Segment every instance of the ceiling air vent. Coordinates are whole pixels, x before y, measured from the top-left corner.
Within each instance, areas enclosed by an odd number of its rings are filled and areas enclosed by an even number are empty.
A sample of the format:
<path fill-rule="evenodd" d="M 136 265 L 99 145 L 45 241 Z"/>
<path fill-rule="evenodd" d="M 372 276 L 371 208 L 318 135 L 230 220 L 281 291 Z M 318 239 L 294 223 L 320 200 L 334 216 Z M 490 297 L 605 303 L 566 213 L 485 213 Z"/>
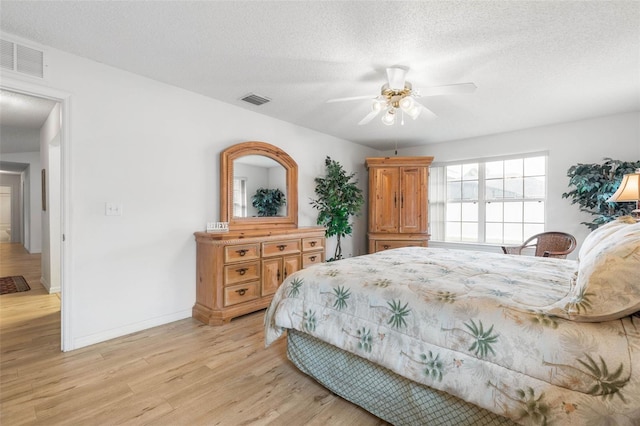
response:
<path fill-rule="evenodd" d="M 263 96 L 252 93 L 250 93 L 241 98 L 242 102 L 243 101 L 259 106 L 271 101 L 271 99 Z"/>
<path fill-rule="evenodd" d="M 44 54 L 42 51 L 9 41 L 2 39 L 0 41 L 1 59 L 0 66 L 5 69 L 32 76 L 42 78 L 44 77 Z"/>

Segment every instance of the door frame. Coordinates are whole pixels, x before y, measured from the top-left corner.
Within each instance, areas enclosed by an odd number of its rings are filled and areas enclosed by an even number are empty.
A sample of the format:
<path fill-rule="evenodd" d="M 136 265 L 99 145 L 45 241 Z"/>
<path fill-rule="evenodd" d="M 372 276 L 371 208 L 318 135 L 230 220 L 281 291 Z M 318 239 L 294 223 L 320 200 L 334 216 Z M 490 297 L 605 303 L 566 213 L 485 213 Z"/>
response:
<path fill-rule="evenodd" d="M 65 352 L 74 349 L 73 342 L 72 294 L 71 290 L 72 286 L 71 260 L 72 254 L 70 214 L 71 186 L 71 140 L 70 136 L 71 122 L 70 113 L 71 95 L 66 92 L 3 74 L 0 84 L 1 89 L 36 97 L 49 99 L 59 103 L 61 112 L 60 149 L 60 169 L 61 173 L 60 180 L 60 202 L 61 210 L 60 215 L 61 225 L 60 270 L 61 300 L 61 350 Z"/>

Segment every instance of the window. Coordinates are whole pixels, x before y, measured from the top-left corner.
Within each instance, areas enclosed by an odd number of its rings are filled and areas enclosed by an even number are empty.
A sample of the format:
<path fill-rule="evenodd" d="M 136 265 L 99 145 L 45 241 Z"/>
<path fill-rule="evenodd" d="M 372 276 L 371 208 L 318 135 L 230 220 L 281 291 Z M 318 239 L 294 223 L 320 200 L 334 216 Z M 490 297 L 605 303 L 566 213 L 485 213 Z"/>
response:
<path fill-rule="evenodd" d="M 233 217 L 247 217 L 247 178 L 242 177 L 240 178 L 234 178 L 233 183 Z"/>
<path fill-rule="evenodd" d="M 497 244 L 521 243 L 525 239 L 544 230 L 546 189 L 546 155 L 539 154 L 525 157 L 470 161 L 462 163 L 451 163 L 432 167 L 430 181 L 430 210 L 432 239 L 450 242 L 475 242 Z"/>

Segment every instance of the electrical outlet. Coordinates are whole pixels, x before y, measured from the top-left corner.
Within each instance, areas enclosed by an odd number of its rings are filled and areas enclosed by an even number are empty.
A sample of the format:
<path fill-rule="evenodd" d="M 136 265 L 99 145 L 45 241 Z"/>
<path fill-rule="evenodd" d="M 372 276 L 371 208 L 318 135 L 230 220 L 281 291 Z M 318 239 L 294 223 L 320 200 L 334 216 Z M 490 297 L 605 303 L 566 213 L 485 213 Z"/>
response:
<path fill-rule="evenodd" d="M 123 209 L 121 204 L 113 203 L 107 203 L 109 202 L 105 203 L 105 215 L 108 216 L 122 216 L 122 213 Z"/>

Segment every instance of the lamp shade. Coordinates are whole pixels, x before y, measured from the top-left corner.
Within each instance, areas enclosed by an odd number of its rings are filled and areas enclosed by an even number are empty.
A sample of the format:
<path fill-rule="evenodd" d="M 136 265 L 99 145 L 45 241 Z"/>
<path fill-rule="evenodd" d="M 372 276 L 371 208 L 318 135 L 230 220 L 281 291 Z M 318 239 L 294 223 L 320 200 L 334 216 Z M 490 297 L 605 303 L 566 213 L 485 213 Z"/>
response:
<path fill-rule="evenodd" d="M 640 200 L 640 168 L 634 174 L 628 174 L 624 175 L 620 185 L 616 192 L 606 201 L 613 202 L 623 202 L 636 201 Z"/>

